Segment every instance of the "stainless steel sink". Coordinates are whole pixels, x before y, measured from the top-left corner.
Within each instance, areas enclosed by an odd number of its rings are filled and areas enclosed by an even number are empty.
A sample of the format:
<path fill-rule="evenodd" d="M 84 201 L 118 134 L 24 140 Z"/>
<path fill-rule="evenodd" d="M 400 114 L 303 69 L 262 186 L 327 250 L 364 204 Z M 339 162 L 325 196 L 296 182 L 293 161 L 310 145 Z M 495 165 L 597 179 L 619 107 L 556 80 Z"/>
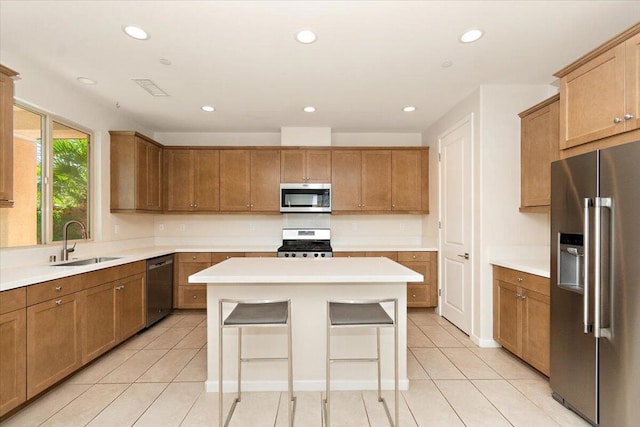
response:
<path fill-rule="evenodd" d="M 122 257 L 95 257 L 87 259 L 80 260 L 58 264 L 55 264 L 55 266 L 78 266 L 94 264 L 108 261 L 115 260 Z"/>

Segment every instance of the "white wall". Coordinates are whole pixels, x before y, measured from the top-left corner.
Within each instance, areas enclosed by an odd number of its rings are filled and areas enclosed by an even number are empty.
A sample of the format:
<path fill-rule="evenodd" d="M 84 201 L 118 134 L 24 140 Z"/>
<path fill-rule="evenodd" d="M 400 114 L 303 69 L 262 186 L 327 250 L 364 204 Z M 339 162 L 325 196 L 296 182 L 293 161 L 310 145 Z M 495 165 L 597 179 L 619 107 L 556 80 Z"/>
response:
<path fill-rule="evenodd" d="M 431 186 L 437 188 L 438 184 L 437 143 L 439 136 L 469 115 L 473 115 L 474 134 L 472 152 L 473 184 L 472 205 L 473 217 L 472 278 L 472 339 L 484 345 L 492 345 L 492 288 L 490 259 L 496 256 L 517 258 L 522 257 L 543 256 L 549 244 L 549 219 L 547 214 L 525 214 L 519 212 L 520 196 L 520 120 L 517 114 L 553 94 L 558 90 L 550 86 L 500 85 L 481 86 L 423 133 L 423 140 L 432 150 Z M 437 235 L 438 190 L 431 192 L 431 215 L 425 218 L 424 235 Z"/>
<path fill-rule="evenodd" d="M 163 145 L 180 146 L 281 146 L 281 132 L 244 132 L 228 133 L 200 132 L 157 132 L 150 136 Z M 419 146 L 423 143 L 421 133 L 385 133 L 363 132 L 331 132 L 331 146 Z"/>
<path fill-rule="evenodd" d="M 137 130 L 148 135 L 152 134 L 150 130 L 133 121 L 128 113 L 108 103 L 99 103 L 89 94 L 93 88 L 42 70 L 41 66 L 28 59 L 12 53 L 2 51 L 2 63 L 20 73 L 20 79 L 15 82 L 15 95 L 17 100 L 63 119 L 70 124 L 76 125 L 93 133 L 91 144 L 92 167 L 91 174 L 91 193 L 94 198 L 94 209 L 91 215 L 93 241 L 97 242 L 130 239 L 145 239 L 153 236 L 153 221 L 149 221 L 149 217 L 144 215 L 123 217 L 110 214 L 109 210 L 110 184 L 109 180 L 110 150 L 108 131 L 116 129 Z M 30 257 L 46 263 L 49 254 L 59 254 L 61 244 L 27 249 Z M 6 251 L 20 251 L 20 249 L 3 249 L 3 258 L 7 258 Z M 119 232 L 114 234 L 115 224 L 119 224 Z"/>

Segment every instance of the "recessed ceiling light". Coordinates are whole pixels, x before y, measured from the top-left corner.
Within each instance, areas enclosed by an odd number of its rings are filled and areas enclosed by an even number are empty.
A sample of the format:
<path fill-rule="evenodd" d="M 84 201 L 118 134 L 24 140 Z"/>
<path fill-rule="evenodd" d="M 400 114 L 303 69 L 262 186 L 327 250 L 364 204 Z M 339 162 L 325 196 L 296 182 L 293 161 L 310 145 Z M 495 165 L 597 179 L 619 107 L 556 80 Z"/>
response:
<path fill-rule="evenodd" d="M 449 60 L 448 60 L 441 62 L 441 67 L 444 68 L 448 68 L 452 66 L 453 64 L 453 62 Z"/>
<path fill-rule="evenodd" d="M 94 80 L 86 77 L 77 77 L 77 80 L 81 83 L 88 85 L 93 85 L 97 84 L 97 81 Z"/>
<path fill-rule="evenodd" d="M 305 44 L 309 44 L 315 42 L 317 38 L 316 34 L 312 31 L 307 29 L 308 30 L 302 30 L 297 33 L 296 34 L 296 38 L 298 42 Z"/>
<path fill-rule="evenodd" d="M 483 35 L 483 31 L 480 29 L 475 28 L 477 29 L 471 29 L 465 32 L 460 36 L 459 40 L 463 43 L 469 43 L 474 42 L 481 38 Z"/>
<path fill-rule="evenodd" d="M 312 106 L 307 106 L 303 108 L 303 111 L 308 113 L 312 113 L 316 111 L 316 108 Z"/>
<path fill-rule="evenodd" d="M 407 106 L 403 108 L 403 111 L 406 112 L 413 112 L 417 109 L 416 108 L 415 106 Z"/>
<path fill-rule="evenodd" d="M 135 39 L 140 40 L 145 40 L 149 39 L 149 37 L 148 33 L 139 27 L 132 25 L 126 25 L 123 27 L 123 31 L 129 36 Z"/>
<path fill-rule="evenodd" d="M 206 112 L 214 112 L 215 110 L 215 108 L 214 107 L 209 105 L 204 105 L 206 106 L 202 106 L 201 109 Z"/>

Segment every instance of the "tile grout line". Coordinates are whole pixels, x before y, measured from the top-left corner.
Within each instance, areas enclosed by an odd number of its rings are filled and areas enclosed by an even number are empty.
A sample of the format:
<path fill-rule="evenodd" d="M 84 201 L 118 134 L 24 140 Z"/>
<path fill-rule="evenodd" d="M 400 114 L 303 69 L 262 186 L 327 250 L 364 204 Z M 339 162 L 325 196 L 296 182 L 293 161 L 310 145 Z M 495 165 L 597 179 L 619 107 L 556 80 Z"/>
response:
<path fill-rule="evenodd" d="M 434 385 L 440 394 L 443 398 L 448 404 L 463 425 L 465 426 L 467 425 L 452 403 L 449 400 L 446 396 L 442 391 L 435 380 L 433 381 L 432 381 Z M 467 379 L 465 380 L 440 380 L 443 381 L 464 381 L 471 382 Z M 489 401 L 486 397 L 484 398 L 488 401 Z"/>

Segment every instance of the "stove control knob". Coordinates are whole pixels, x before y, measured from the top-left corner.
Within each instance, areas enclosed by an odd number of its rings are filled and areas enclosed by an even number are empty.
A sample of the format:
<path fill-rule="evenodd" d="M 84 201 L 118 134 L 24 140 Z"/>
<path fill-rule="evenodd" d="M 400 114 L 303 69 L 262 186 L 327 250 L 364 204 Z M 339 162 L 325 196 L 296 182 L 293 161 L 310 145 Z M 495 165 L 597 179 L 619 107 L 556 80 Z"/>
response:
<path fill-rule="evenodd" d="M 314 257 L 318 257 L 320 255 L 318 253 L 314 253 Z"/>
<path fill-rule="evenodd" d="M 323 253 L 322 252 L 321 257 L 325 257 L 325 253 Z"/>
<path fill-rule="evenodd" d="M 303 257 L 307 257 L 308 254 L 307 253 L 303 253 Z"/>
<path fill-rule="evenodd" d="M 284 256 L 285 257 L 289 257 L 289 253 L 285 253 Z"/>
<path fill-rule="evenodd" d="M 292 253 L 291 255 L 292 257 L 296 257 L 296 253 Z"/>

